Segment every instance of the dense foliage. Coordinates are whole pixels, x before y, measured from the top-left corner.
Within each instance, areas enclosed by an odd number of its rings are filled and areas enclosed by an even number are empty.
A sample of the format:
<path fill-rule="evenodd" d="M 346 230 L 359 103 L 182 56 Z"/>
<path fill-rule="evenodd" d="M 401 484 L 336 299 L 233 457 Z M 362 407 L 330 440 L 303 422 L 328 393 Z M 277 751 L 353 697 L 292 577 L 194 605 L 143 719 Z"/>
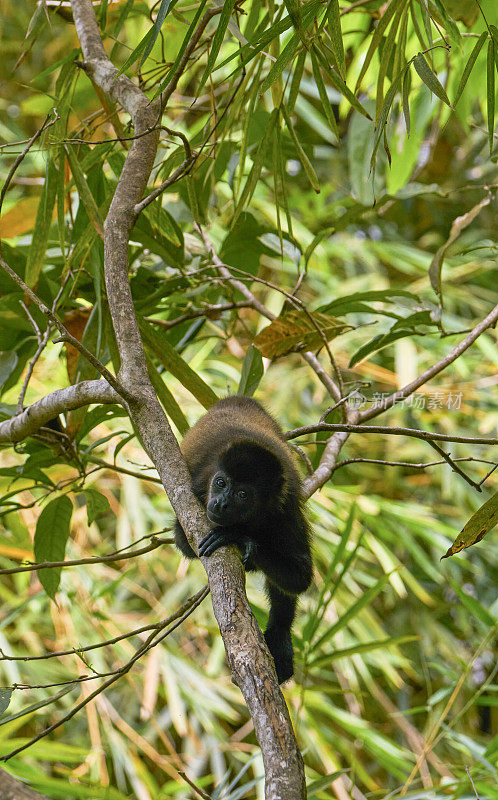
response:
<path fill-rule="evenodd" d="M 129 245 L 130 283 L 154 387 L 178 435 L 226 391 L 256 393 L 287 429 L 342 420 L 323 384 L 299 354 L 316 350 L 324 368 L 340 377 L 349 408 L 371 409 L 444 357 L 496 304 L 496 136 L 494 123 L 498 45 L 496 1 L 465 3 L 454 0 L 247 2 L 219 4 L 122 0 L 95 5 L 104 44 L 114 63 L 153 99 L 164 93 L 161 140 L 149 189 L 168 183 L 137 219 Z M 308 501 L 315 537 L 316 582 L 301 601 L 295 633 L 297 680 L 284 689 L 304 755 L 310 797 L 498 798 L 496 538 L 439 562 L 467 521 L 494 494 L 496 455 L 488 444 L 441 443 L 466 473 L 462 477 L 423 440 L 378 433 L 351 434 L 330 480 Z M 0 111 L 2 257 L 87 349 L 116 374 L 119 362 L 105 288 L 103 222 L 134 135 L 127 118 L 85 75 L 69 5 L 48 0 L 35 7 L 3 0 Z M 262 762 L 246 708 L 224 665 L 224 651 L 207 598 L 178 628 L 60 727 L 5 762 L 5 768 L 51 797 L 158 799 L 193 795 L 180 770 L 213 798 L 262 797 Z M 168 543 L 136 558 L 1 575 L 0 692 L 0 756 L 21 748 L 92 693 L 101 681 L 127 663 L 152 630 L 200 590 L 206 581 L 200 564 L 187 565 Z M 173 512 L 124 410 L 118 404 L 78 408 L 0 453 L 0 567 L 8 571 L 25 561 L 81 559 L 150 544 L 152 535 L 172 527 Z M 0 268 L 0 422 L 56 389 L 98 377 L 98 371 L 68 343 L 54 342 L 58 333 L 24 291 Z M 463 437 L 496 438 L 496 333 L 490 327 L 445 370 L 387 411 L 379 423 Z M 299 438 L 304 473 L 317 468 L 331 433 L 324 431 Z M 266 604 L 261 579 L 250 577 L 246 588 L 259 623 L 264 624 Z M 267 320 L 233 282 L 240 281 L 267 310 Z"/>

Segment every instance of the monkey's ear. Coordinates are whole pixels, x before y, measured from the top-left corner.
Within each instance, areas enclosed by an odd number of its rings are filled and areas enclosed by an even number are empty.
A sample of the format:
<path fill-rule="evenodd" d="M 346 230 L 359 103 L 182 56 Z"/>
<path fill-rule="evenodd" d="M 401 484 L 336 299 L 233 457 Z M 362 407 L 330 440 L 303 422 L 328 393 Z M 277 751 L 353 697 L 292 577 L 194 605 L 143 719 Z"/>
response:
<path fill-rule="evenodd" d="M 273 491 L 279 491 L 284 484 L 284 472 L 282 463 L 276 454 L 263 445 L 249 441 L 242 441 L 232 444 L 220 459 L 220 464 L 234 480 L 242 482 L 256 483 Z"/>

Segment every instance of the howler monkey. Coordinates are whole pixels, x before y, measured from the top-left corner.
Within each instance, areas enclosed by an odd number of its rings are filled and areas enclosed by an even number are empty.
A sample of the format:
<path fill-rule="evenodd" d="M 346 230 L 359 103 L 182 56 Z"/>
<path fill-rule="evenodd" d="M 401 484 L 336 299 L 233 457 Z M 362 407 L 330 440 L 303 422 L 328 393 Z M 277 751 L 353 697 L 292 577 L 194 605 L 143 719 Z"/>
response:
<path fill-rule="evenodd" d="M 293 675 L 293 654 L 291 631 L 298 594 L 306 590 L 311 581 L 312 569 L 308 525 L 302 511 L 300 496 L 301 482 L 290 450 L 276 421 L 254 399 L 234 396 L 219 401 L 187 432 L 181 445 L 192 479 L 193 492 L 207 510 L 207 517 L 214 527 L 200 542 L 199 556 L 209 556 L 224 545 L 233 544 L 239 548 L 246 570 L 260 570 L 266 575 L 266 588 L 270 603 L 269 621 L 264 635 L 274 661 L 279 684 Z M 197 557 L 177 520 L 174 539 L 182 553 L 189 558 Z"/>

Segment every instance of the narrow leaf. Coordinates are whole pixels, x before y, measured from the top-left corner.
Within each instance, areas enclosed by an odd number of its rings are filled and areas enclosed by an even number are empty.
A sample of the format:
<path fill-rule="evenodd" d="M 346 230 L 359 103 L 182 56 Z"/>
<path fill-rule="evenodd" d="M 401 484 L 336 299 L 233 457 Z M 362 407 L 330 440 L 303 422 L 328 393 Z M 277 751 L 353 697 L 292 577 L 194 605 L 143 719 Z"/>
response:
<path fill-rule="evenodd" d="M 66 146 L 65 150 L 74 180 L 76 186 L 78 190 L 79 197 L 84 206 L 89 217 L 93 223 L 96 230 L 103 239 L 103 222 L 97 204 L 89 187 L 76 154 L 72 146 Z"/>
<path fill-rule="evenodd" d="M 197 91 L 200 91 L 213 69 L 225 35 L 236 0 L 225 0 L 223 4 L 223 10 L 220 16 L 218 25 L 211 46 L 206 66 Z"/>
<path fill-rule="evenodd" d="M 284 104 L 281 105 L 282 111 L 288 129 L 297 150 L 299 158 L 312 187 L 316 193 L 320 193 L 320 186 L 317 175 L 300 142 L 294 130 L 289 114 L 288 114 Z"/>
<path fill-rule="evenodd" d="M 271 114 L 267 125 L 265 133 L 256 153 L 251 170 L 245 184 L 237 203 L 231 225 L 233 227 L 242 211 L 249 202 L 256 188 L 261 173 L 269 142 L 273 134 L 274 129 L 278 116 L 278 109 L 274 109 Z"/>
<path fill-rule="evenodd" d="M 219 399 L 211 388 L 191 368 L 170 343 L 168 339 L 164 333 L 142 319 L 139 321 L 141 333 L 145 344 L 163 366 L 167 370 L 178 379 L 183 386 L 207 409 Z"/>
<path fill-rule="evenodd" d="M 329 0 L 327 8 L 327 17 L 332 49 L 337 65 L 339 71 L 344 81 L 346 77 L 346 69 L 344 49 L 341 26 L 339 0 Z"/>
<path fill-rule="evenodd" d="M 314 47 L 311 51 L 311 55 L 313 74 L 319 93 L 323 109 L 331 130 L 339 141 L 339 131 L 330 100 L 329 99 L 322 77 L 316 54 L 315 54 Z"/>
<path fill-rule="evenodd" d="M 301 44 L 301 40 L 297 34 L 293 34 L 293 35 L 276 60 L 273 64 L 260 89 L 260 93 L 263 94 L 269 89 L 273 82 L 279 78 L 282 73 L 294 56 L 298 48 Z"/>
<path fill-rule="evenodd" d="M 43 266 L 56 195 L 57 189 L 57 170 L 54 161 L 49 156 L 43 191 L 38 208 L 33 234 L 26 264 L 25 280 L 29 287 L 35 287 Z"/>
<path fill-rule="evenodd" d="M 498 522 L 498 491 L 476 511 L 468 521 L 454 542 L 442 558 L 447 558 L 481 541 L 484 537 Z"/>
<path fill-rule="evenodd" d="M 176 0 L 161 0 L 161 2 L 152 31 L 152 33 L 147 43 L 140 60 L 140 65 L 144 62 L 152 50 L 159 34 L 164 21 L 170 9 L 176 4 Z"/>
<path fill-rule="evenodd" d="M 493 152 L 494 136 L 495 102 L 495 44 L 492 38 L 488 42 L 487 61 L 487 114 L 490 156 Z"/>
<path fill-rule="evenodd" d="M 376 27 L 367 52 L 356 84 L 355 91 L 358 90 L 369 66 L 373 56 L 378 50 L 383 34 L 392 18 L 398 8 L 406 0 L 391 0 L 391 2 L 384 12 Z"/>
<path fill-rule="evenodd" d="M 414 58 L 413 61 L 415 68 L 419 76 L 429 89 L 435 94 L 451 108 L 451 104 L 443 87 L 429 65 L 422 53 L 418 53 Z"/>
<path fill-rule="evenodd" d="M 476 43 L 470 55 L 461 78 L 457 89 L 453 105 L 456 106 L 461 96 L 479 54 L 488 36 L 487 31 L 483 31 Z"/>
<path fill-rule="evenodd" d="M 313 648 L 314 651 L 320 647 L 334 636 L 362 611 L 362 609 L 371 604 L 374 599 L 383 589 L 391 577 L 391 573 L 385 575 L 366 591 L 363 594 L 356 602 L 345 611 L 335 623 L 330 626 L 327 630 L 317 641 Z"/>

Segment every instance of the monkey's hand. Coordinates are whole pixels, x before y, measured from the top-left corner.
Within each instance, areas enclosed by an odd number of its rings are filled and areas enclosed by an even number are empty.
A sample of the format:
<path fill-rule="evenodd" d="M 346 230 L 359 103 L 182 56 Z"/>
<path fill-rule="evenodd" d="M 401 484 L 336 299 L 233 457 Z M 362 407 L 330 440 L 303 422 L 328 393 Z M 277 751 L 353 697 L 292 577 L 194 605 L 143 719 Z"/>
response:
<path fill-rule="evenodd" d="M 243 544 L 240 548 L 241 552 L 242 562 L 246 570 L 249 571 L 257 569 L 254 560 L 257 550 L 257 544 L 254 540 L 250 539 L 246 539 Z"/>
<path fill-rule="evenodd" d="M 236 534 L 235 529 L 218 527 L 213 529 L 200 541 L 198 553 L 200 557 L 208 556 L 212 555 L 215 551 L 221 547 L 233 544 L 238 544 L 240 537 Z"/>

